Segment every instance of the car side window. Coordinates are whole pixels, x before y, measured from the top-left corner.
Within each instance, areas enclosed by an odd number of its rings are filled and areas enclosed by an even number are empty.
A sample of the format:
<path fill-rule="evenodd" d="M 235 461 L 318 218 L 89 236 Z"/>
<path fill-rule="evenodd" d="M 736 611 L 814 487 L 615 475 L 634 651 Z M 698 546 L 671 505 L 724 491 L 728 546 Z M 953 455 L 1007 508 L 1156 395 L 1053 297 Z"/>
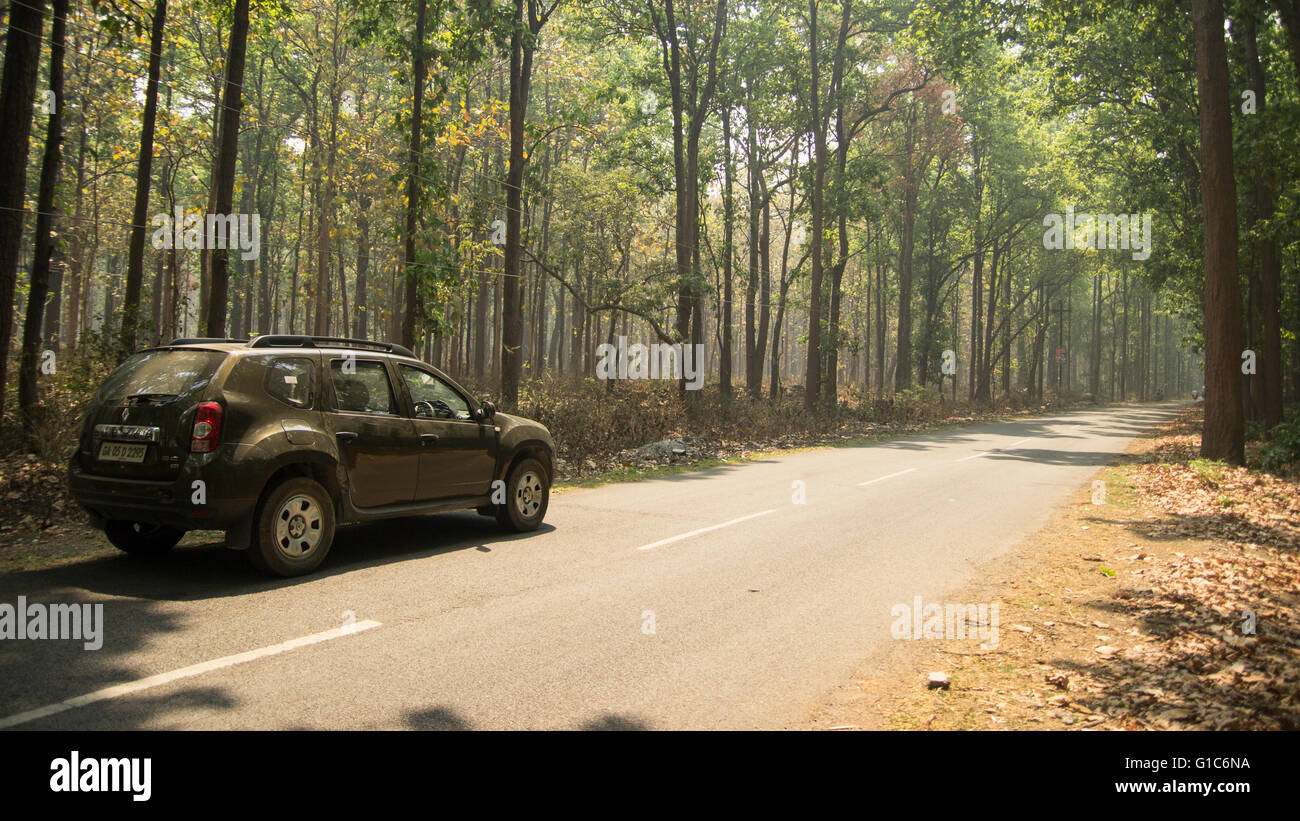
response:
<path fill-rule="evenodd" d="M 383 362 L 372 360 L 360 360 L 350 357 L 346 359 L 335 359 L 331 361 L 331 379 L 334 389 L 336 410 L 346 412 L 397 415 L 396 405 L 386 369 Z"/>
<path fill-rule="evenodd" d="M 420 369 L 399 364 L 399 370 L 409 390 L 417 418 L 471 420 L 472 416 L 468 402 L 446 383 L 434 375 Z"/>
<path fill-rule="evenodd" d="M 268 394 L 279 401 L 296 408 L 308 408 L 313 404 L 314 390 L 314 364 L 311 359 L 303 357 L 285 357 L 274 359 L 267 365 L 264 386 Z"/>

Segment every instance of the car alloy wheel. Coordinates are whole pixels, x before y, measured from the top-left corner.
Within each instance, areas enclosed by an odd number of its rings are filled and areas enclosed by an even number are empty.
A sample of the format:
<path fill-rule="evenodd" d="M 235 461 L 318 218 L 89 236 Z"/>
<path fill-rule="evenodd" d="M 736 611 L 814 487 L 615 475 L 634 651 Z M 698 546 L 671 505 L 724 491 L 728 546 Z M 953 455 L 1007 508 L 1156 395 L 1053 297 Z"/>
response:
<path fill-rule="evenodd" d="M 289 498 L 281 505 L 276 515 L 275 545 L 285 557 L 296 560 L 307 558 L 320 545 L 322 529 L 322 508 L 316 500 L 307 495 L 300 493 Z"/>
<path fill-rule="evenodd" d="M 521 476 L 515 490 L 514 503 L 520 516 L 526 519 L 532 519 L 541 507 L 544 496 L 544 490 L 540 476 L 535 471 L 529 470 Z"/>

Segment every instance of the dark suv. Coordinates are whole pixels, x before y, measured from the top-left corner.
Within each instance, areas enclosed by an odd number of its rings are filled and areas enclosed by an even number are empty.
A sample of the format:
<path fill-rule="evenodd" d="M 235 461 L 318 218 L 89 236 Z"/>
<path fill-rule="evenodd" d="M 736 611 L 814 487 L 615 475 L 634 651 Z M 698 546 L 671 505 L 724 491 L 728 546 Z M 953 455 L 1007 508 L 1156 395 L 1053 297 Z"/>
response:
<path fill-rule="evenodd" d="M 108 377 L 93 399 L 69 468 L 71 493 L 116 547 L 133 554 L 161 554 L 171 549 L 187 530 L 225 530 L 228 547 L 244 549 L 255 566 L 287 577 L 312 571 L 326 558 L 336 525 L 473 507 L 514 532 L 538 528 L 547 510 L 553 465 L 553 441 L 544 425 L 499 412 L 399 345 L 358 340 L 266 334 L 249 340 L 182 339 L 134 354 Z"/>

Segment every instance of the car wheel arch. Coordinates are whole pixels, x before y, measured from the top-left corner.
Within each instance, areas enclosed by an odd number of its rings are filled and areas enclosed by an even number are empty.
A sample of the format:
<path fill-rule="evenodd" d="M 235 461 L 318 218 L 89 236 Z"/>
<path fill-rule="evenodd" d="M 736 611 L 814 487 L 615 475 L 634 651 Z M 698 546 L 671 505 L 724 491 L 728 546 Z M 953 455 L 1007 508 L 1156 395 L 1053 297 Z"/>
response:
<path fill-rule="evenodd" d="M 339 477 L 337 467 L 333 461 L 323 458 L 304 458 L 307 454 L 298 454 L 299 458 L 291 458 L 284 461 L 276 467 L 262 484 L 258 497 L 260 501 L 278 485 L 292 478 L 309 478 L 321 484 L 329 494 L 337 513 L 342 510 L 343 490 Z"/>
<path fill-rule="evenodd" d="M 552 451 L 547 444 L 539 440 L 530 440 L 518 444 L 511 448 L 508 453 L 509 458 L 502 460 L 501 466 L 496 477 L 497 480 L 504 481 L 508 478 L 515 465 L 524 460 L 530 458 L 537 459 L 543 466 L 547 473 L 547 482 L 553 482 L 554 471 Z"/>

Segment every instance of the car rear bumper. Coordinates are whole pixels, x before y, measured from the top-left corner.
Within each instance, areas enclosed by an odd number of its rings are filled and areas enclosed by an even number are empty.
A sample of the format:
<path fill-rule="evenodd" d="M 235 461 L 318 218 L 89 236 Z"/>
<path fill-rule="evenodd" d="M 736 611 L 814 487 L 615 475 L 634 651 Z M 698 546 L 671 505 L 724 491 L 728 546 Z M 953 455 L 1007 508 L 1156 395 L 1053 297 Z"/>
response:
<path fill-rule="evenodd" d="M 94 525 L 101 528 L 107 520 L 124 520 L 156 524 L 188 530 L 227 530 L 245 525 L 253 514 L 257 499 L 209 485 L 203 487 L 203 504 L 195 504 L 194 478 L 184 471 L 175 480 L 147 480 L 100 476 L 86 472 L 74 458 L 69 471 L 69 486 L 72 497 L 90 516 Z"/>

